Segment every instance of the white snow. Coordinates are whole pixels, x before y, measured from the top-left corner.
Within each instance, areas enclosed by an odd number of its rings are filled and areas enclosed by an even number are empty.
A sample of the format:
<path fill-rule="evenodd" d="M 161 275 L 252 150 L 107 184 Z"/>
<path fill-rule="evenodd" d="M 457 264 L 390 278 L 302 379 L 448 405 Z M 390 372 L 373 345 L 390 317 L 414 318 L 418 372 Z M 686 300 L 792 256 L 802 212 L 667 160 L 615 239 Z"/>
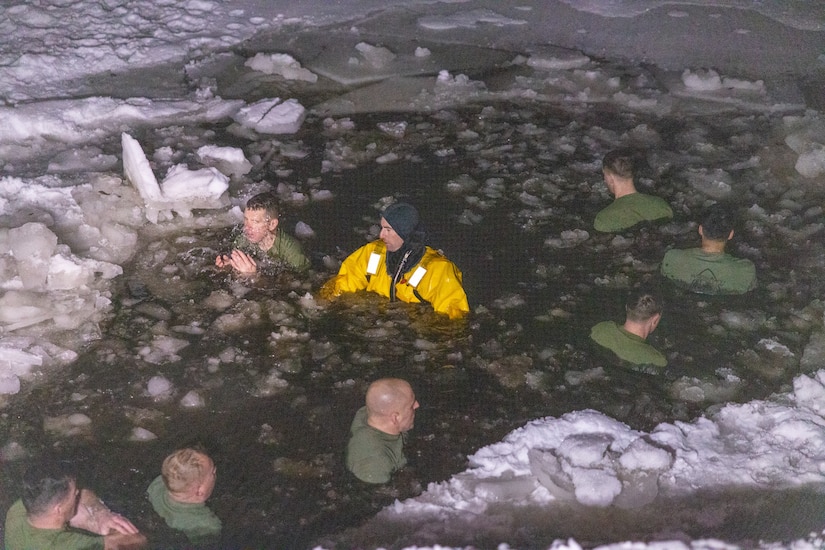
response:
<path fill-rule="evenodd" d="M 346 46 L 313 59 L 277 52 L 248 59 L 248 68 L 311 84 L 321 75 L 343 82 L 375 83 L 311 108 L 342 118 L 328 119 L 327 130 L 345 132 L 352 124 L 345 115 L 368 110 L 435 110 L 464 102 L 519 99 L 589 106 L 606 103 L 628 112 L 710 114 L 716 109 L 738 108 L 749 113 L 788 113 L 777 138 L 799 175 L 820 186 L 825 172 L 825 120 L 782 75 L 805 66 L 821 71 L 825 64 L 820 33 L 825 29 L 825 3 L 800 1 L 564 0 L 478 8 L 474 2 L 440 2 L 438 13 L 424 13 L 431 2 L 332 2 L 310 7 L 301 2 L 41 1 L 0 5 L 0 137 L 0 290 L 0 393 L 16 393 L 34 370 L 73 362 L 77 353 L 49 341 L 54 333 L 72 333 L 78 343 L 94 339 L 101 316 L 111 308 L 109 282 L 132 257 L 146 219 L 155 224 L 185 223 L 193 208 L 226 208 L 229 178 L 248 173 L 252 165 L 237 149 L 198 148 L 199 167 L 171 163 L 181 152 L 172 147 L 154 152 L 154 163 L 170 165 L 161 183 L 133 133 L 167 125 L 235 120 L 242 129 L 264 134 L 292 134 L 300 131 L 308 109 L 292 98 L 266 98 L 252 104 L 213 96 L 213 81 L 197 78 L 199 68 L 261 31 L 347 19 L 376 8 L 416 5 L 422 14 L 385 34 L 424 33 L 428 38 L 470 36 L 486 47 L 536 42 L 545 32 L 569 53 L 539 48 L 512 62 L 536 70 L 501 90 L 466 75 L 447 61 L 454 46 L 400 49 L 362 38 L 356 26 Z M 644 505 L 657 495 L 678 495 L 728 485 L 764 488 L 822 486 L 825 468 L 825 337 L 818 335 L 806 346 L 803 363 L 811 374 L 796 376 L 792 391 L 763 400 L 727 405 L 690 423 L 663 423 L 648 433 L 640 433 L 594 410 L 573 411 L 559 418 L 537 419 L 471 456 L 469 469 L 381 512 L 374 521 L 432 535 L 444 522 L 469 523 L 484 531 L 492 506 L 499 516 L 524 505 L 552 506 L 561 498 L 596 507 Z M 193 74 L 199 90 L 191 94 L 171 76 L 156 98 L 87 96 L 111 74 L 174 65 L 171 75 Z M 735 192 L 728 170 L 695 167 L 685 172 L 688 185 L 712 199 L 722 199 Z M 595 59 L 606 54 L 677 70 L 652 83 L 601 69 Z M 696 52 L 658 27 L 689 24 L 690 32 L 708 31 L 715 52 L 741 52 L 725 56 Z M 149 363 L 175 362 L 188 341 L 161 335 L 139 353 Z M 92 421 L 80 412 L 46 419 L 43 429 L 70 437 L 89 433 Z M 620 543 L 609 548 L 731 548 L 718 541 Z M 683 379 L 676 388 L 683 399 L 700 401 L 727 388 Z M 255 320 L 256 304 L 247 304 L 247 312 L 225 314 L 214 324 L 222 330 L 239 330 Z M 660 48 L 630 33 L 597 30 L 642 22 L 670 46 Z M 748 330 L 767 321 L 759 316 L 730 312 L 718 320 L 730 330 Z M 604 141 L 648 143 L 661 139 L 652 128 L 606 137 Z M 547 247 L 570 248 L 588 239 L 586 232 L 572 231 L 548 237 Z M 169 380 L 158 375 L 147 381 L 146 394 L 160 399 L 176 389 Z M 268 396 L 287 385 L 275 369 L 262 378 L 256 392 Z M 501 199 L 501 183 L 490 179 L 479 190 L 478 204 Z M 122 135 L 123 179 L 115 157 L 99 146 Z M 458 177 L 448 185 L 459 195 L 481 186 L 467 177 Z M 508 294 L 493 303 L 503 309 L 522 307 L 524 297 Z M 708 145 L 696 136 L 683 136 L 687 156 Z M 458 223 L 481 224 L 485 216 L 468 207 Z M 192 390 L 179 403 L 185 407 L 203 407 L 202 397 Z M 135 427 L 131 437 L 142 442 L 156 437 L 150 431 Z M 346 158 L 325 158 L 324 171 L 346 163 Z M 38 174 L 18 177 L 32 162 L 44 166 Z M 307 200 L 305 193 L 284 191 L 295 204 Z M 795 548 L 823 546 L 814 536 L 811 541 L 797 541 Z M 580 548 L 574 540 L 560 541 L 553 548 Z M 396 153 L 382 153 L 374 162 L 394 162 Z M 733 21 L 735 29 L 721 35 L 716 26 Z M 555 144 L 561 151 L 575 146 L 560 136 Z M 480 138 L 470 128 L 459 136 L 469 142 Z M 330 191 L 314 190 L 313 199 L 329 200 Z M 533 194 L 520 197 L 526 206 L 538 203 Z M 310 226 L 298 227 L 303 239 L 313 236 Z M 786 25 L 800 42 L 789 47 Z M 409 132 L 401 123 L 383 131 Z M 762 210 L 755 203 L 750 212 L 757 218 Z M 62 177 L 82 173 L 82 181 Z M 316 307 L 309 294 L 304 307 Z"/>
<path fill-rule="evenodd" d="M 570 412 L 559 418 L 540 418 L 510 433 L 501 442 L 482 448 L 469 458 L 470 468 L 446 481 L 431 484 L 422 495 L 389 506 L 363 527 L 405 532 L 413 540 L 418 532 L 425 541 L 449 532 L 450 524 L 466 524 L 480 533 L 495 532 L 494 525 L 485 525 L 485 512 L 500 517 L 504 501 L 518 514 L 517 509 L 543 505 L 551 515 L 554 507 L 572 499 L 585 506 L 635 508 L 651 502 L 655 496 L 675 497 L 718 486 L 743 486 L 773 490 L 821 483 L 825 468 L 825 418 L 822 413 L 825 394 L 825 370 L 813 376 L 798 376 L 792 393 L 774 396 L 771 400 L 727 405 L 716 413 L 689 423 L 661 424 L 649 433 L 638 432 L 594 410 Z M 633 548 L 646 548 L 638 543 Z"/>

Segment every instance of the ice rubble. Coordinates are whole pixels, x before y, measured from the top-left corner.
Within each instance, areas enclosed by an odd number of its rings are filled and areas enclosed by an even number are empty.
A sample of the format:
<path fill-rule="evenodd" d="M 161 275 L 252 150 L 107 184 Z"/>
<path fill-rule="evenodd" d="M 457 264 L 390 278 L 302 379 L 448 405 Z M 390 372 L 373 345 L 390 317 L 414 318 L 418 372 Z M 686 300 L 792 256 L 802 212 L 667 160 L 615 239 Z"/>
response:
<path fill-rule="evenodd" d="M 268 55 L 263 53 L 258 53 L 253 58 L 246 60 L 245 65 L 255 70 L 268 74 L 274 74 L 279 75 L 289 80 L 297 80 L 315 83 L 318 77 L 311 71 L 302 67 L 300 63 L 295 58 L 288 54 L 282 53 L 277 53 Z"/>
<path fill-rule="evenodd" d="M 168 219 L 173 212 L 185 217 L 190 217 L 193 208 L 209 208 L 214 209 L 228 205 L 228 200 L 224 195 L 229 185 L 229 178 L 215 168 L 210 167 L 197 170 L 190 170 L 184 165 L 175 165 L 169 171 L 165 179 L 159 184 L 144 152 L 138 141 L 125 132 L 122 135 L 123 162 L 125 176 L 138 190 L 145 203 L 146 218 L 153 223 L 157 223 L 159 219 Z"/>
<path fill-rule="evenodd" d="M 431 484 L 420 496 L 397 502 L 382 511 L 362 528 L 368 534 L 371 525 L 397 533 L 426 533 L 431 541 L 436 525 L 474 524 L 482 535 L 490 527 L 484 513 L 501 514 L 506 507 L 550 506 L 554 503 L 574 502 L 587 507 L 637 508 L 650 503 L 658 496 L 676 498 L 707 488 L 723 485 L 762 487 L 773 490 L 821 483 L 822 465 L 825 455 L 825 419 L 822 414 L 825 401 L 825 370 L 811 375 L 800 375 L 794 380 L 793 391 L 762 401 L 728 405 L 692 422 L 662 423 L 649 433 L 637 431 L 594 410 L 575 411 L 556 418 L 537 419 L 510 433 L 502 441 L 482 448 L 469 458 L 469 468 L 446 481 Z"/>
<path fill-rule="evenodd" d="M 230 176 L 246 174 L 252 167 L 241 150 L 229 147 L 203 146 L 196 153 L 205 167 L 193 171 L 181 163 L 171 167 L 159 184 L 140 144 L 127 133 L 122 133 L 124 173 L 134 188 L 114 177 L 102 174 L 91 178 L 90 183 L 73 187 L 62 187 L 56 179 L 44 176 L 39 183 L 13 178 L 0 178 L 0 194 L 8 227 L 0 228 L 0 291 L 0 347 L 4 352 L 0 358 L 0 394 L 20 391 L 20 378 L 29 376 L 33 370 L 61 365 L 74 360 L 75 353 L 44 342 L 39 337 L 54 331 L 75 331 L 78 339 L 87 340 L 98 338 L 97 323 L 110 307 L 110 295 L 106 282 L 122 273 L 120 264 L 132 257 L 138 242 L 138 230 L 145 218 L 154 223 L 173 220 L 174 213 L 187 219 L 195 208 L 223 208 L 229 204 L 226 192 Z M 79 100 L 55 118 L 58 122 L 79 108 L 83 116 L 57 132 L 69 138 L 86 131 L 83 120 L 99 120 L 104 114 L 90 112 L 99 107 L 112 116 L 110 101 Z M 179 341 L 162 341 L 142 352 L 149 362 L 174 359 Z M 270 122 L 287 128 L 295 122 L 291 112 L 269 115 Z M 225 113 L 237 108 L 237 102 L 228 102 L 228 111 L 215 104 L 209 107 Z M 158 105 L 156 114 L 162 118 L 170 113 Z M 26 118 L 28 110 L 23 106 L 14 116 Z M 305 238 L 311 236 L 311 227 L 302 227 Z M 60 166 L 71 168 L 69 161 L 61 159 Z"/>
<path fill-rule="evenodd" d="M 232 117 L 242 126 L 250 128 L 259 133 L 266 134 L 289 134 L 297 132 L 306 117 L 306 109 L 295 99 L 282 100 L 278 98 L 262 99 L 262 100 L 242 108 Z"/>
<path fill-rule="evenodd" d="M 50 322 L 56 330 L 77 330 L 79 334 L 94 337 L 96 333 L 96 320 L 109 303 L 108 293 L 98 288 L 99 281 L 111 279 L 121 274 L 121 267 L 108 262 L 75 255 L 50 227 L 54 228 L 55 222 L 51 216 L 45 214 L 40 218 L 50 223 L 30 222 L 8 229 L 0 229 L 0 270 L 3 274 L 0 288 L 4 291 L 0 299 L 0 378 L 0 393 L 16 393 L 20 388 L 19 377 L 27 375 L 32 369 L 66 364 L 76 357 L 75 353 L 43 341 L 35 335 L 12 336 L 16 332 Z M 16 197 L 24 203 L 37 190 L 29 189 L 29 193 L 21 193 Z M 1 181 L 7 191 L 20 182 L 7 179 Z M 101 234 L 89 226 L 81 232 L 91 235 Z M 47 195 L 66 195 L 43 193 Z"/>

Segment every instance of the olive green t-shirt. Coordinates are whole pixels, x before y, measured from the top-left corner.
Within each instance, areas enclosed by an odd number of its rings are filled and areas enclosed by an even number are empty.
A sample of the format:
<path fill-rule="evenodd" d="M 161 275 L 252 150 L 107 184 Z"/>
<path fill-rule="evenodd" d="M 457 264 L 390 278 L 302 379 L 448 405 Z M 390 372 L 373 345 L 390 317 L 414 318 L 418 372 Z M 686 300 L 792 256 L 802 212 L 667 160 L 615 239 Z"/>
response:
<path fill-rule="evenodd" d="M 590 337 L 599 345 L 610 350 L 620 359 L 634 365 L 652 365 L 664 368 L 667 364 L 665 356 L 639 336 L 629 332 L 613 321 L 604 321 L 592 327 Z"/>
<path fill-rule="evenodd" d="M 53 549 L 68 550 L 103 550 L 104 546 L 103 536 L 72 530 L 68 528 L 56 529 L 42 529 L 31 526 L 26 519 L 26 510 L 21 500 L 17 500 L 9 509 L 6 516 L 4 536 L 5 550 L 49 550 Z"/>
<path fill-rule="evenodd" d="M 670 250 L 665 254 L 660 268 L 663 275 L 677 284 L 693 292 L 705 294 L 721 295 L 728 294 L 743 294 L 755 288 L 756 284 L 756 273 L 754 264 L 750 260 L 737 258 L 725 253 L 718 254 L 704 252 L 701 248 L 683 250 L 677 249 Z"/>
<path fill-rule="evenodd" d="M 672 208 L 662 198 L 637 192 L 617 198 L 608 206 L 600 211 L 595 218 L 594 227 L 598 232 L 615 232 L 627 229 L 641 222 L 673 218 Z"/>
<path fill-rule="evenodd" d="M 348 443 L 346 455 L 346 466 L 358 479 L 370 483 L 387 483 L 390 479 L 392 474 L 406 465 L 407 461 L 403 453 L 403 434 L 393 435 L 381 431 L 367 424 L 366 406 L 357 411 L 351 426 L 351 437 Z"/>

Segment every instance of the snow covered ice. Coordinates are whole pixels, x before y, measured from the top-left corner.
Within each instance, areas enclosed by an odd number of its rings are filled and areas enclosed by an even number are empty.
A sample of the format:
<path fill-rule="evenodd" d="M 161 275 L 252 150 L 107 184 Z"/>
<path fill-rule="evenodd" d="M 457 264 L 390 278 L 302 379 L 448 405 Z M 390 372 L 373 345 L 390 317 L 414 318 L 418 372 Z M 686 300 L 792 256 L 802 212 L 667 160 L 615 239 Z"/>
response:
<path fill-rule="evenodd" d="M 443 377 L 469 371 L 508 392 L 533 391 L 549 403 L 572 404 L 568 410 L 524 422 L 500 441 L 464 452 L 469 461 L 411 498 L 402 498 L 356 529 L 322 538 L 321 546 L 417 547 L 618 547 L 632 539 L 634 548 L 720 548 L 725 538 L 752 547 L 821 548 L 821 535 L 772 531 L 759 543 L 759 529 L 736 531 L 724 513 L 727 493 L 754 491 L 779 516 L 779 495 L 822 492 L 825 469 L 825 333 L 822 298 L 825 163 L 824 8 L 818 2 L 528 1 L 514 4 L 487 2 L 169 2 L 75 1 L 8 4 L 0 8 L 0 121 L 0 406 L 6 409 L 2 457 L 12 461 L 37 452 L 29 433 L 46 432 L 59 441 L 99 439 L 159 452 L 175 431 L 171 417 L 205 415 L 225 398 L 242 408 L 248 400 L 286 399 L 282 418 L 328 418 L 300 384 L 325 386 L 351 407 L 360 397 L 362 379 L 409 344 L 408 373 L 437 394 Z M 583 323 L 612 311 L 608 296 L 655 272 L 661 243 L 687 244 L 696 234 L 696 211 L 718 200 L 733 200 L 746 212 L 734 251 L 759 263 L 759 298 L 720 305 L 701 301 L 666 315 L 659 341 L 676 367 L 661 385 L 655 426 L 637 430 L 617 418 L 644 406 L 645 387 L 627 389 L 609 368 L 582 358 Z M 469 340 L 428 333 L 395 310 L 373 324 L 374 303 L 352 303 L 341 339 L 313 292 L 354 239 L 374 237 L 377 209 L 398 193 L 429 202 L 435 231 L 464 271 L 475 314 Z M 316 254 L 318 270 L 308 281 L 285 281 L 277 296 L 265 296 L 250 282 L 218 280 L 207 268 L 218 251 L 221 231 L 239 223 L 245 199 L 267 188 L 267 179 L 290 212 L 289 230 Z M 602 153 L 620 144 L 645 150 L 648 167 L 639 187 L 666 196 L 676 212 L 675 221 L 637 237 L 596 235 L 588 215 L 610 199 L 598 181 Z M 51 378 L 65 372 L 74 393 L 54 399 L 33 428 L 13 417 Z M 423 394 L 420 426 L 410 436 L 426 458 L 450 431 Z M 347 492 L 327 477 L 334 459 L 321 453 L 312 460 L 272 459 L 281 469 L 312 473 L 329 499 Z M 255 427 L 257 443 L 282 454 L 288 430 L 273 418 Z M 70 370 L 99 341 L 93 356 L 107 371 L 94 376 Z M 109 396 L 117 403 L 106 419 L 93 414 Z M 656 511 L 670 503 L 676 519 L 670 523 Z M 321 422 L 301 431 L 327 438 Z M 708 511 L 694 510 L 691 499 L 708 501 Z M 522 417 L 517 403 L 499 416 Z M 408 176 L 418 168 L 431 189 Z M 590 401 L 589 391 L 620 394 Z M 358 179 L 374 178 L 374 188 L 359 187 Z M 251 345 L 242 335 L 263 332 Z"/>
<path fill-rule="evenodd" d="M 470 469 L 444 482 L 431 484 L 422 496 L 393 504 L 359 529 L 363 537 L 355 543 L 369 545 L 370 536 L 383 530 L 404 533 L 404 540 L 438 540 L 439 535 L 447 539 L 457 523 L 474 532 L 477 541 L 497 536 L 500 526 L 487 521 L 485 514 L 496 517 L 506 513 L 502 507 L 512 507 L 515 520 L 509 527 L 515 533 L 523 528 L 518 508 L 545 507 L 544 520 L 550 524 L 558 521 L 553 509 L 571 499 L 585 506 L 605 507 L 614 504 L 620 507 L 636 508 L 651 503 L 658 492 L 666 500 L 718 486 L 738 486 L 778 488 L 820 483 L 825 459 L 825 418 L 821 415 L 825 394 L 825 379 L 820 371 L 816 377 L 801 376 L 795 381 L 793 393 L 742 405 L 727 405 L 714 414 L 691 423 L 662 424 L 650 433 L 640 433 L 594 410 L 571 412 L 560 418 L 539 419 L 509 434 L 503 441 L 481 449 L 470 457 Z"/>

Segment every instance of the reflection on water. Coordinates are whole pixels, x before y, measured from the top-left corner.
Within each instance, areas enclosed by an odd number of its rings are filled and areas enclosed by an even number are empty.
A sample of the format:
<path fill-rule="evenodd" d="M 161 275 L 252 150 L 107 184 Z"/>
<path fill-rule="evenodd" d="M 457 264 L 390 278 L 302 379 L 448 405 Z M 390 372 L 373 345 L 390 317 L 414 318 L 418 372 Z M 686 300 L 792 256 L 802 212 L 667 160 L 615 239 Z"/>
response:
<path fill-rule="evenodd" d="M 408 115 L 416 132 L 413 145 L 393 142 L 373 130 L 381 115 L 360 117 L 346 143 L 352 147 L 411 149 L 408 161 L 317 175 L 317 159 L 330 144 L 319 138 L 321 122 L 310 120 L 296 139 L 311 143 L 314 153 L 305 159 L 279 159 L 262 175 L 274 183 L 287 167 L 295 180 L 317 176 L 337 195 L 333 201 L 295 206 L 287 216 L 307 222 L 318 234 L 307 246 L 318 269 L 304 281 L 283 273 L 261 280 L 243 280 L 215 270 L 211 262 L 229 241 L 229 230 L 155 236 L 125 270 L 115 297 L 116 307 L 100 341 L 92 343 L 73 366 L 27 388 L 3 410 L 2 441 L 13 439 L 34 453 L 53 448 L 78 461 L 86 481 L 113 506 L 146 530 L 159 547 L 176 542 L 153 515 L 143 494 L 169 450 L 190 442 L 203 442 L 216 462 L 219 480 L 210 504 L 225 523 L 226 547 L 306 548 L 321 537 L 355 525 L 395 499 L 418 495 L 429 482 L 442 480 L 466 468 L 466 456 L 534 418 L 591 407 L 645 431 L 663 421 L 688 420 L 713 404 L 763 397 L 787 384 L 798 371 L 798 358 L 820 309 L 814 300 L 823 287 L 815 272 L 796 267 L 822 250 L 807 240 L 790 259 L 784 253 L 785 242 L 762 221 L 741 232 L 758 265 L 761 288 L 747 297 L 709 298 L 668 290 L 665 315 L 651 342 L 669 356 L 671 366 L 658 377 L 627 371 L 592 353 L 588 329 L 599 320 L 623 318 L 623 290 L 634 283 L 657 280 L 657 264 L 667 246 L 695 244 L 688 212 L 705 200 L 682 190 L 664 174 L 658 192 L 679 203 L 677 222 L 665 227 L 647 227 L 624 237 L 594 235 L 574 248 L 546 246 L 545 240 L 570 228 L 590 229 L 590 219 L 607 199 L 594 190 L 598 170 L 586 181 L 569 166 L 594 159 L 584 146 L 565 155 L 532 136 L 513 133 L 513 126 L 526 121 L 586 145 L 595 139 L 563 114 L 532 112 L 502 105 L 486 122 L 481 153 L 461 144 L 456 135 L 481 119 L 481 107 L 434 116 Z M 434 241 L 461 268 L 474 312 L 466 322 L 451 323 L 426 309 L 357 293 L 330 304 L 316 303 L 310 294 L 332 273 L 322 267 L 321 256 L 341 257 L 361 244 L 367 227 L 376 221 L 376 199 L 401 193 L 419 205 Z M 389 374 L 410 380 L 421 404 L 406 450 L 412 464 L 385 488 L 367 488 L 349 477 L 341 463 L 349 425 L 370 381 Z M 503 539 L 517 543 L 573 536 L 595 543 L 616 538 L 710 533 L 748 540 L 764 527 L 713 528 L 726 506 L 741 507 L 752 495 L 701 496 L 694 502 L 673 504 L 681 513 L 659 520 L 647 531 L 616 532 L 605 526 L 632 522 L 606 510 L 575 523 L 576 510 L 535 539 L 513 527 Z M 55 418 L 81 411 L 93 421 L 90 428 L 68 439 L 44 430 L 44 418 Z M 1 503 L 6 508 L 17 493 L 23 461 L 4 463 Z M 602 126 L 623 129 L 640 124 L 635 117 L 602 112 L 583 115 Z M 146 394 L 147 381 L 158 374 L 173 383 L 174 394 L 160 401 Z M 759 341 L 779 337 L 797 359 L 773 353 Z M 742 194 L 766 207 L 781 198 L 747 187 Z M 206 406 L 187 410 L 178 402 L 188 391 L 196 391 Z M 140 443 L 127 441 L 135 426 L 150 431 L 158 438 Z M 810 507 L 809 495 L 787 495 L 795 505 Z M 712 512 L 697 503 L 718 502 Z M 452 146 L 453 155 L 432 155 Z M 782 523 L 792 533 L 797 524 Z"/>

